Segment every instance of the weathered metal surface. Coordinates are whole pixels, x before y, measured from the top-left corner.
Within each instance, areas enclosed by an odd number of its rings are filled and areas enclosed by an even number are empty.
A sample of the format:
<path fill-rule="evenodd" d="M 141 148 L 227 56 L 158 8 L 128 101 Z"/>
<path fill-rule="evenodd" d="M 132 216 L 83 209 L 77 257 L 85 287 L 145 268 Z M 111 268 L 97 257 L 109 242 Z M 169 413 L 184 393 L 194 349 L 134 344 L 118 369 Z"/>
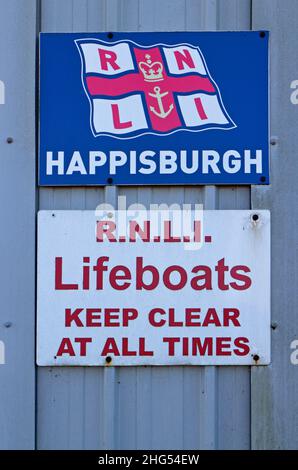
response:
<path fill-rule="evenodd" d="M 293 105 L 290 99 L 292 91 L 290 87 L 292 81 L 296 80 L 298 75 L 298 57 L 296 51 L 298 20 L 298 6 L 296 0 L 289 0 L 282 3 L 276 0 L 252 1 L 252 28 L 270 29 L 271 33 L 271 162 L 272 185 L 268 188 L 252 189 L 252 207 L 271 209 L 272 215 L 272 363 L 269 367 L 252 369 L 252 447 L 258 449 L 297 449 L 298 443 L 297 429 L 298 425 L 298 404 L 297 400 L 298 368 L 290 362 L 291 351 L 290 346 L 291 342 L 298 337 L 297 319 L 298 303 L 297 289 L 298 275 L 298 252 L 297 248 L 298 218 L 298 187 L 297 183 L 298 167 L 297 153 L 298 149 L 297 131 L 298 127 L 298 105 Z"/>
<path fill-rule="evenodd" d="M 0 154 L 2 163 L 1 186 L 5 227 L 1 232 L 2 259 L 1 264 L 2 306 L 0 328 L 0 340 L 5 341 L 7 365 L 0 365 L 0 448 L 33 448 L 35 436 L 34 334 L 35 232 L 34 228 L 35 186 L 35 38 L 40 26 L 42 31 L 97 31 L 232 30 L 246 30 L 254 28 L 271 30 L 271 91 L 272 135 L 277 136 L 277 143 L 271 146 L 272 187 L 252 190 L 252 207 L 272 209 L 272 320 L 278 324 L 272 332 L 273 365 L 253 369 L 251 375 L 249 367 L 104 368 L 37 368 L 37 447 L 43 449 L 68 448 L 177 448 L 239 449 L 253 448 L 297 448 L 297 368 L 290 363 L 290 342 L 297 337 L 297 216 L 297 140 L 296 136 L 297 110 L 290 100 L 290 83 L 297 78 L 298 62 L 295 45 L 298 23 L 298 12 L 295 0 L 231 0 L 55 0 L 33 1 L 2 0 L 0 7 L 0 80 L 5 84 L 5 104 L 0 106 Z M 43 189 L 39 190 L 39 209 L 93 209 L 103 201 L 116 202 L 116 195 L 126 195 L 129 202 L 141 202 L 147 205 L 151 202 L 202 202 L 206 209 L 250 209 L 250 187 L 213 187 L 109 188 Z"/>
<path fill-rule="evenodd" d="M 248 367 L 219 367 L 191 368 L 187 367 L 163 368 L 146 367 L 142 368 L 96 369 L 38 368 L 38 389 L 37 444 L 39 448 L 189 448 L 250 448 L 250 371 Z M 201 1 L 193 0 L 149 1 L 145 0 L 113 1 L 42 1 L 41 10 L 42 31 L 126 31 L 250 29 L 250 1 L 229 0 L 223 3 L 211 0 Z M 234 187 L 216 188 L 212 187 L 118 188 L 109 187 L 105 189 L 40 189 L 40 209 L 91 209 L 104 200 L 114 202 L 117 194 L 127 196 L 128 203 L 138 201 L 147 205 L 151 202 L 201 202 L 209 209 L 250 209 L 250 187 Z"/>
<path fill-rule="evenodd" d="M 36 24 L 36 0 L 21 2 L 17 0 L 5 0 L 0 3 L 0 77 L 5 86 L 5 104 L 0 105 L 0 195 L 2 204 L 1 215 L 1 233 L 0 237 L 1 259 L 0 279 L 1 289 L 0 338 L 5 344 L 5 364 L 0 366 L 0 449 L 34 448 L 35 442 L 35 372 L 34 368 L 35 320 L 35 184 L 35 76 Z"/>

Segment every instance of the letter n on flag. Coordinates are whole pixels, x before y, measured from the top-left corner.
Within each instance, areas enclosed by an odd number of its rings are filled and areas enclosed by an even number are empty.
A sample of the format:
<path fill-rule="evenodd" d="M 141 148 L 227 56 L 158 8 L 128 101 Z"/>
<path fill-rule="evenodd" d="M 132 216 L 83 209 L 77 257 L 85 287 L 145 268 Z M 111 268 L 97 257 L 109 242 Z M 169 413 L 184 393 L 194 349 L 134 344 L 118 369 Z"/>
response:
<path fill-rule="evenodd" d="M 205 60 L 199 48 L 188 44 L 169 46 L 158 44 L 147 47 L 141 46 L 131 41 L 121 41 L 109 43 L 95 39 L 79 39 L 75 41 L 81 57 L 82 69 L 81 73 L 83 86 L 90 103 L 91 112 L 90 125 L 94 136 L 107 135 L 118 137 L 132 137 L 144 134 L 169 134 L 179 130 L 200 131 L 210 129 L 230 129 L 237 127 L 228 114 L 223 104 L 218 87 L 209 74 Z"/>

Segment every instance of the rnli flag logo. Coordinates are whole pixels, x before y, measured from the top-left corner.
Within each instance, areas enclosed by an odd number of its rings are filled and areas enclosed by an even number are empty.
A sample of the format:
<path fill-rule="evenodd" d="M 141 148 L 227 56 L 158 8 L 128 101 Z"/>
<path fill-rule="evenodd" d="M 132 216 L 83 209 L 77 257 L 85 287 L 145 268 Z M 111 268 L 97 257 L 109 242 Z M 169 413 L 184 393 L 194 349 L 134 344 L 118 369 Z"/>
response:
<path fill-rule="evenodd" d="M 120 41 L 109 43 L 96 39 L 79 39 L 75 41 L 81 57 L 83 86 L 90 103 L 90 127 L 94 136 L 110 136 L 118 138 L 131 138 L 146 134 L 168 135 L 181 130 L 195 132 L 211 129 L 232 129 L 236 126 L 226 109 L 222 100 L 219 88 L 209 73 L 206 62 L 199 48 L 189 44 L 166 45 L 158 44 L 147 47 L 141 46 L 132 41 Z"/>

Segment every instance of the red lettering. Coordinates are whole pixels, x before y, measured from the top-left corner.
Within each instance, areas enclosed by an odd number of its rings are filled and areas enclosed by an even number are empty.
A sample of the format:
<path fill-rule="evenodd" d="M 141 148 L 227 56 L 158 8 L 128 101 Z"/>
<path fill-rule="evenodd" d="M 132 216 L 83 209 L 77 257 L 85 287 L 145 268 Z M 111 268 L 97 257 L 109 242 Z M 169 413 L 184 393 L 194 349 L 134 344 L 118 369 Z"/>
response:
<path fill-rule="evenodd" d="M 168 344 L 168 355 L 170 356 L 174 356 L 175 354 L 175 344 L 180 342 L 180 338 L 178 337 L 171 337 L 167 338 L 163 338 L 163 342 Z"/>
<path fill-rule="evenodd" d="M 201 221 L 199 220 L 195 220 L 194 223 L 194 242 L 198 242 L 198 244 L 201 240 Z"/>
<path fill-rule="evenodd" d="M 204 273 L 194 277 L 191 281 L 191 287 L 195 290 L 212 290 L 212 273 L 211 269 L 207 266 L 201 265 L 202 266 L 197 266 L 192 269 L 192 273 L 196 274 L 201 271 Z M 203 280 L 202 284 L 199 282 Z"/>
<path fill-rule="evenodd" d="M 234 343 L 235 345 L 238 349 L 234 349 L 234 351 L 235 355 L 240 356 L 244 356 L 248 355 L 250 351 L 249 342 L 248 338 L 244 337 L 239 337 L 235 339 Z"/>
<path fill-rule="evenodd" d="M 203 321 L 202 326 L 205 327 L 213 324 L 214 325 L 217 327 L 220 327 L 221 325 L 220 321 L 215 308 L 209 308 Z"/>
<path fill-rule="evenodd" d="M 129 343 L 128 338 L 122 338 L 122 355 L 125 356 L 136 356 L 137 354 L 138 353 L 134 350 L 129 350 Z"/>
<path fill-rule="evenodd" d="M 150 311 L 148 316 L 149 322 L 152 326 L 156 327 L 160 327 L 165 325 L 167 321 L 161 318 L 158 322 L 156 319 L 156 314 L 165 315 L 166 312 L 163 309 L 159 308 L 155 308 Z"/>
<path fill-rule="evenodd" d="M 143 266 L 143 258 L 141 257 L 137 257 L 136 260 L 136 273 L 137 271 L 136 280 L 136 289 L 139 290 L 152 290 L 156 288 L 158 286 L 159 282 L 159 273 L 156 267 L 155 267 L 151 265 Z M 152 280 L 151 283 L 145 284 L 143 278 L 143 276 L 145 272 L 150 272 L 152 276 Z"/>
<path fill-rule="evenodd" d="M 195 102 L 196 108 L 198 113 L 201 120 L 205 120 L 208 119 L 208 118 L 203 107 L 203 105 L 201 99 L 199 97 L 194 100 Z"/>
<path fill-rule="evenodd" d="M 90 279 L 90 267 L 88 264 L 87 266 L 83 266 L 83 290 L 87 290 L 89 289 Z M 90 258 L 88 257 L 84 257 L 83 260 L 84 263 L 90 263 Z"/>
<path fill-rule="evenodd" d="M 183 356 L 188 356 L 189 342 L 188 338 L 184 338 L 186 337 L 182 338 L 182 352 Z"/>
<path fill-rule="evenodd" d="M 183 322 L 181 320 L 180 322 L 175 320 L 175 312 L 174 308 L 169 308 L 169 327 L 181 327 L 183 326 Z"/>
<path fill-rule="evenodd" d="M 196 356 L 198 351 L 200 356 L 203 356 L 207 354 L 208 356 L 212 355 L 213 351 L 213 344 L 212 339 L 211 337 L 207 337 L 202 342 L 201 338 L 193 338 L 192 343 L 192 355 Z"/>
<path fill-rule="evenodd" d="M 108 327 L 118 327 L 120 326 L 119 317 L 119 309 L 116 309 L 108 308 L 106 309 L 105 310 L 105 326 Z"/>
<path fill-rule="evenodd" d="M 78 284 L 67 284 L 62 282 L 62 273 L 63 261 L 62 257 L 56 257 L 55 260 L 55 290 L 78 290 Z"/>
<path fill-rule="evenodd" d="M 107 338 L 101 354 L 102 356 L 106 356 L 110 354 L 112 354 L 115 356 L 120 356 L 120 353 L 116 343 L 116 340 L 113 338 Z"/>
<path fill-rule="evenodd" d="M 92 338 L 75 338 L 75 342 L 80 344 L 80 351 L 79 355 L 82 356 L 86 356 L 87 350 L 87 344 L 92 342 Z"/>
<path fill-rule="evenodd" d="M 129 225 L 129 238 L 130 242 L 135 242 L 136 240 L 136 235 L 137 233 L 141 240 L 145 242 L 149 242 L 150 240 L 150 222 L 145 220 L 144 224 L 144 228 L 142 229 L 138 223 L 134 221 L 131 221 Z"/>
<path fill-rule="evenodd" d="M 233 326 L 237 327 L 241 326 L 239 320 L 238 322 L 239 315 L 240 317 L 240 312 L 238 309 L 234 308 L 224 308 L 223 311 L 223 326 L 227 327 L 230 326 L 230 322 L 231 324 L 232 322 Z"/>
<path fill-rule="evenodd" d="M 164 242 L 172 243 L 175 242 L 180 242 L 182 238 L 173 236 L 171 232 L 171 221 L 165 221 L 164 224 Z"/>
<path fill-rule="evenodd" d="M 145 339 L 146 338 L 143 337 L 139 338 L 139 355 L 142 356 L 152 356 L 154 355 L 153 351 L 149 350 L 146 350 L 145 343 Z"/>
<path fill-rule="evenodd" d="M 202 310 L 199 308 L 186 308 L 185 315 L 185 326 L 188 327 L 197 326 L 201 326 L 201 322 L 199 321 L 197 322 L 193 320 L 200 320 L 200 314 L 196 315 L 195 314 L 196 312 L 200 312 Z"/>
<path fill-rule="evenodd" d="M 84 325 L 79 316 L 83 310 L 83 308 L 78 308 L 74 310 L 74 313 L 70 308 L 66 308 L 65 311 L 65 327 L 70 327 L 73 321 L 75 324 L 75 326 L 79 327 L 83 327 Z"/>
<path fill-rule="evenodd" d="M 231 347 L 230 346 L 231 338 L 229 337 L 220 337 L 216 338 L 216 355 L 219 356 L 229 356 L 232 354 L 230 350 L 227 351 L 226 349 Z"/>
<path fill-rule="evenodd" d="M 70 356 L 75 356 L 75 352 L 71 342 L 70 338 L 63 338 L 60 345 L 57 353 L 57 357 L 64 355 L 62 354 L 67 354 Z"/>
<path fill-rule="evenodd" d="M 187 274 L 185 270 L 180 266 L 176 265 L 172 265 L 167 268 L 164 272 L 163 277 L 164 286 L 171 290 L 177 290 L 181 289 L 186 285 L 187 281 Z M 176 284 L 174 284 L 170 281 L 170 277 L 173 272 L 175 272 L 176 271 L 179 273 L 180 277 L 180 281 Z"/>
<path fill-rule="evenodd" d="M 249 268 L 248 267 L 243 265 L 238 265 L 240 266 L 236 266 L 231 269 L 231 275 L 234 279 L 239 281 L 243 283 L 240 285 L 235 282 L 231 282 L 230 285 L 233 289 L 238 290 L 245 290 L 251 287 L 252 282 L 250 278 L 244 274 L 242 274 L 238 271 L 242 271 L 246 273 L 251 272 Z"/>
<path fill-rule="evenodd" d="M 99 290 L 103 289 L 103 272 L 107 271 L 108 269 L 108 267 L 104 265 L 105 260 L 107 262 L 109 261 L 109 257 L 101 257 L 97 259 L 97 262 L 93 269 L 96 273 L 96 289 Z"/>
<path fill-rule="evenodd" d="M 109 50 L 99 49 L 98 50 L 100 61 L 101 69 L 107 71 L 108 69 L 108 65 L 114 70 L 119 70 L 120 68 L 118 64 L 116 62 L 117 58 L 117 54 L 113 51 Z"/>
<path fill-rule="evenodd" d="M 101 325 L 101 315 L 96 315 L 97 313 L 99 314 L 101 313 L 101 309 L 99 308 L 87 308 L 86 311 L 86 326 L 89 327 L 100 327 Z"/>
<path fill-rule="evenodd" d="M 218 261 L 216 268 L 215 266 L 215 271 L 218 272 L 218 285 L 219 289 L 224 290 L 228 290 L 229 288 L 230 287 L 226 284 L 225 283 L 225 272 L 227 272 L 229 271 L 229 267 L 225 265 L 225 260 L 223 257 L 222 259 Z"/>
<path fill-rule="evenodd" d="M 192 57 L 189 50 L 185 49 L 182 50 L 184 51 L 174 51 L 174 54 L 176 59 L 177 65 L 179 70 L 185 70 L 184 63 L 189 67 L 187 68 L 195 68 L 195 65 Z"/>
<path fill-rule="evenodd" d="M 130 281 L 131 279 L 131 275 L 130 270 L 126 267 L 122 265 L 118 265 L 111 270 L 109 277 L 110 282 L 111 286 L 112 287 L 116 290 L 123 290 L 127 289 L 130 285 L 131 284 L 130 282 L 126 282 L 120 283 L 117 281 Z M 119 274 L 119 272 L 121 272 L 124 274 Z"/>
<path fill-rule="evenodd" d="M 132 121 L 121 122 L 119 108 L 117 104 L 111 104 L 112 112 L 114 127 L 116 129 L 124 129 L 132 127 Z"/>
<path fill-rule="evenodd" d="M 138 312 L 136 309 L 132 309 L 124 308 L 123 311 L 123 327 L 128 327 L 129 323 L 129 321 L 136 319 L 138 316 Z"/>
<path fill-rule="evenodd" d="M 114 232 L 116 228 L 116 224 L 112 221 L 97 221 L 97 227 L 96 238 L 97 242 L 103 242 L 104 235 L 110 242 L 116 242 L 117 240 L 113 232 Z"/>

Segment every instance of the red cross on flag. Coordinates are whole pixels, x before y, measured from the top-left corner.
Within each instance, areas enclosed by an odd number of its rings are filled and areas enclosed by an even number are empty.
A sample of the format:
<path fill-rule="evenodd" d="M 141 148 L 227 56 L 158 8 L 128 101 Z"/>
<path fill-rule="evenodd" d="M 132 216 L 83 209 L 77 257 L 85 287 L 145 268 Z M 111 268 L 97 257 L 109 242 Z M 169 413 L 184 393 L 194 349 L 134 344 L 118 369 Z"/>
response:
<path fill-rule="evenodd" d="M 80 53 L 82 65 L 82 82 L 90 104 L 91 112 L 90 125 L 94 136 L 108 135 L 120 138 L 135 137 L 144 134 L 169 134 L 179 130 L 200 131 L 208 129 L 230 129 L 236 126 L 225 109 L 217 86 L 210 76 L 205 60 L 199 48 L 188 44 L 170 45 L 158 44 L 145 47 L 128 40 L 109 43 L 95 39 L 81 39 L 75 41 Z"/>

